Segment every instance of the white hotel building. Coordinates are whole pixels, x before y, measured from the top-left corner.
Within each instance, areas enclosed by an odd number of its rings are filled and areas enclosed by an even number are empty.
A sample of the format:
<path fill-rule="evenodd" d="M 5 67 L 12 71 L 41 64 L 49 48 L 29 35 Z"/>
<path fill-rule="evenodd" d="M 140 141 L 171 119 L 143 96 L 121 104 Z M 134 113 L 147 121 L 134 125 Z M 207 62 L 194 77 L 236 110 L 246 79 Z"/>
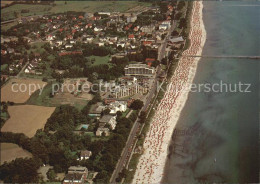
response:
<path fill-rule="evenodd" d="M 125 71 L 125 75 L 128 76 L 145 76 L 150 77 L 154 75 L 155 73 L 155 68 L 153 67 L 151 67 L 145 64 L 131 64 L 127 65 L 124 69 Z"/>

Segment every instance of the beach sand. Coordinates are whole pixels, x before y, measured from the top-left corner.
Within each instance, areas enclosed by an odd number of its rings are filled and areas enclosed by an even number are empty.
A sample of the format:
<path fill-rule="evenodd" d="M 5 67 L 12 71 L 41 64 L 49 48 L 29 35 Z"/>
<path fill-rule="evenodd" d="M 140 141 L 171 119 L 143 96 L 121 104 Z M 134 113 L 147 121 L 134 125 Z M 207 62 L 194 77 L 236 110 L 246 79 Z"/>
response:
<path fill-rule="evenodd" d="M 139 160 L 132 184 L 133 183 L 160 183 L 162 179 L 166 160 L 167 160 L 167 152 L 173 131 L 188 97 L 189 90 L 195 76 L 199 58 L 191 57 L 185 57 L 185 55 L 201 55 L 206 38 L 206 33 L 202 18 L 202 13 L 203 5 L 201 1 L 194 1 L 193 6 L 191 20 L 191 28 L 189 36 L 191 43 L 190 47 L 183 52 L 183 56 L 179 61 L 175 73 L 169 82 L 167 90 L 164 97 L 161 101 L 158 107 L 146 136 L 144 144 L 144 152 Z"/>

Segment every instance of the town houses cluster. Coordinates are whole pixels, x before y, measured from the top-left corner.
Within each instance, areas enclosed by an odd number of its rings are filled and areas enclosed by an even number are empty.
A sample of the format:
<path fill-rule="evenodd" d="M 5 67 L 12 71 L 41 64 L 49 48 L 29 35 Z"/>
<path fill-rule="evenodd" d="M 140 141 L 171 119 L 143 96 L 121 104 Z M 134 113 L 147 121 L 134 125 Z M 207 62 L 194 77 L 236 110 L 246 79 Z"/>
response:
<path fill-rule="evenodd" d="M 120 125 L 119 119 L 127 120 L 134 116 L 133 121 L 134 123 L 142 107 L 135 107 L 142 105 L 153 97 L 150 93 L 157 83 L 165 79 L 169 66 L 169 59 L 177 55 L 175 51 L 184 47 L 185 39 L 181 33 L 172 34 L 172 28 L 175 20 L 176 8 L 167 2 L 165 9 L 159 6 L 150 6 L 137 12 L 69 12 L 46 15 L 36 15 L 19 18 L 18 24 L 12 27 L 1 36 L 1 74 L 1 83 L 11 78 L 37 78 L 47 83 L 47 87 L 57 85 L 52 91 L 42 92 L 48 96 L 39 100 L 49 99 L 49 104 L 58 107 L 62 105 L 78 106 L 84 102 L 85 107 L 79 109 L 88 116 L 87 121 L 72 129 L 74 134 L 81 135 L 88 134 L 97 142 L 101 140 L 109 140 Z M 62 179 L 64 184 L 69 183 L 92 183 L 98 172 L 84 166 L 72 164 Z M 103 156 L 88 149 L 79 149 L 75 153 L 78 163 L 85 163 L 94 157 L 99 158 Z M 72 91 L 59 86 L 72 87 Z M 84 90 L 83 86 L 88 86 L 88 91 Z M 55 135 L 55 130 L 49 132 Z M 130 122 L 127 128 L 131 129 Z"/>

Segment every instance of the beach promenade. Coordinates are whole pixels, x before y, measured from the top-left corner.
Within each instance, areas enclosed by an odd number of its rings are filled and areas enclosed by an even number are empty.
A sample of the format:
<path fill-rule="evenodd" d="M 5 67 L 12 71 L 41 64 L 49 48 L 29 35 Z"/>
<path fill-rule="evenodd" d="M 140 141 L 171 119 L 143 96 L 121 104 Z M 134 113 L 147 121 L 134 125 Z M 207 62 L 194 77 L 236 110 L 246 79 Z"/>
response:
<path fill-rule="evenodd" d="M 188 97 L 188 90 L 180 90 L 183 89 L 188 89 L 195 76 L 198 62 L 200 58 L 194 57 L 185 57 L 185 55 L 201 55 L 206 38 L 206 34 L 202 18 L 202 13 L 203 5 L 201 1 L 195 1 L 193 4 L 191 19 L 191 27 L 189 37 L 191 41 L 190 47 L 184 51 L 182 56 L 179 61 L 175 73 L 169 82 L 167 90 L 164 97 L 158 107 L 146 136 L 144 144 L 144 152 L 139 160 L 133 181 L 133 183 L 160 183 L 162 179 L 166 160 L 167 158 L 167 150 L 175 126 L 182 110 Z"/>

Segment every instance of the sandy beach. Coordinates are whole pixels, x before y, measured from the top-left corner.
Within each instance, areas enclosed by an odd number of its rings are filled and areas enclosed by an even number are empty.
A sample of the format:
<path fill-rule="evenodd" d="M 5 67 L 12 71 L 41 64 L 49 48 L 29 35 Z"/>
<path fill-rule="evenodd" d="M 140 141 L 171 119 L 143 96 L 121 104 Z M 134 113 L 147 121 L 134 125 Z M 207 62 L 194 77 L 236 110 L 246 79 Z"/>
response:
<path fill-rule="evenodd" d="M 133 183 L 160 183 L 162 179 L 167 155 L 168 146 L 170 142 L 173 131 L 188 97 L 189 90 L 195 76 L 199 58 L 189 57 L 185 57 L 185 55 L 201 55 L 206 38 L 206 33 L 202 18 L 202 12 L 203 6 L 202 1 L 194 1 L 193 6 L 191 20 L 191 28 L 189 36 L 191 43 L 190 47 L 182 53 L 184 55 L 179 61 L 175 73 L 169 82 L 167 90 L 164 97 L 158 107 L 145 139 L 144 146 L 144 152 L 139 160 L 133 181 Z"/>

